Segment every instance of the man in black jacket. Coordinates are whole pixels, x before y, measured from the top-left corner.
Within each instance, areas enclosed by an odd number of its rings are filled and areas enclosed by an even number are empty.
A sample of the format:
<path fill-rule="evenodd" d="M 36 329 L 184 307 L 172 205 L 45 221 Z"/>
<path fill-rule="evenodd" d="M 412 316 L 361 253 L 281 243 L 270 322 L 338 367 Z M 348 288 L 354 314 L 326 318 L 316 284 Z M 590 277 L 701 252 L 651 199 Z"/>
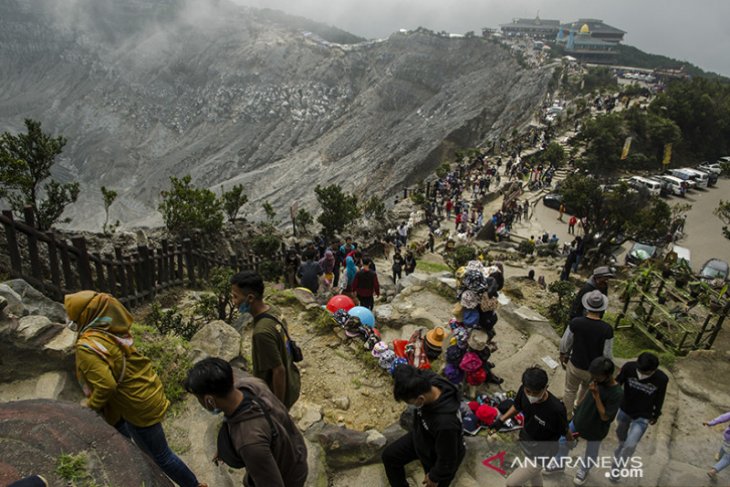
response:
<path fill-rule="evenodd" d="M 394 376 L 394 398 L 416 407 L 412 431 L 400 438 L 384 450 L 382 457 L 387 477 L 392 487 L 408 487 L 404 466 L 418 459 L 424 468 L 425 476 L 423 483 L 424 487 L 446 487 L 451 484 L 465 455 L 465 448 L 460 411 L 460 396 L 455 386 L 446 379 L 431 372 L 406 365 L 402 365 L 396 369 Z"/>
<path fill-rule="evenodd" d="M 570 309 L 570 319 L 580 317 L 584 315 L 584 308 L 582 302 L 583 295 L 595 290 L 599 290 L 603 295 L 608 296 L 608 281 L 615 276 L 610 267 L 605 266 L 594 269 L 592 276 L 583 286 L 575 297 Z M 600 316 L 603 317 L 603 311 Z"/>
<path fill-rule="evenodd" d="M 632 456 L 638 444 L 649 425 L 655 424 L 661 412 L 669 379 L 667 375 L 658 369 L 659 361 L 657 356 L 648 352 L 641 353 L 637 360 L 625 363 L 616 379 L 624 388 L 624 396 L 617 417 L 617 428 L 616 432 L 619 442 L 618 447 L 614 453 L 615 462 L 611 470 L 609 479 L 613 482 L 620 481 L 619 470 L 625 467 L 626 460 Z"/>

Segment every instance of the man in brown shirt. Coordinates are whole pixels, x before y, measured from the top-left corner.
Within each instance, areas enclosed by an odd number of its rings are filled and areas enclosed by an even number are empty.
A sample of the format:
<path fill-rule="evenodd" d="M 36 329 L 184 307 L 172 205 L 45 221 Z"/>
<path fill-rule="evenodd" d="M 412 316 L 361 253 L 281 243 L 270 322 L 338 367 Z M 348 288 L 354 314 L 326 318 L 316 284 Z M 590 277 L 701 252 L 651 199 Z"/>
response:
<path fill-rule="evenodd" d="M 218 448 L 217 459 L 235 468 L 246 468 L 245 485 L 249 487 L 302 487 L 305 483 L 308 473 L 306 444 L 303 437 L 284 406 L 274 395 L 262 380 L 248 376 L 234 376 L 232 368 L 228 362 L 219 358 L 208 358 L 196 363 L 189 372 L 184 385 L 187 391 L 195 395 L 200 404 L 212 414 L 224 413 L 224 423 L 219 431 L 217 441 Z"/>

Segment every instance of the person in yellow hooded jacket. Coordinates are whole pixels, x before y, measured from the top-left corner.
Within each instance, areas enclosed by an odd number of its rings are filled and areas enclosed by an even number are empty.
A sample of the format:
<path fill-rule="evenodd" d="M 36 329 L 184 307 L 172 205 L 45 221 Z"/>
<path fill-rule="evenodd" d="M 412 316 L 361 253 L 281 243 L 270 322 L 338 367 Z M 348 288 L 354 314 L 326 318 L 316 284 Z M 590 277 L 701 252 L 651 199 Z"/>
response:
<path fill-rule="evenodd" d="M 166 475 L 181 487 L 205 487 L 181 459 L 169 449 L 161 422 L 170 404 L 165 395 L 162 383 L 152 366 L 151 361 L 136 350 L 130 331 L 133 319 L 127 309 L 115 298 L 108 294 L 91 291 L 82 291 L 65 296 L 64 303 L 68 319 L 77 324 L 78 333 L 75 345 L 76 373 L 86 397 L 85 405 L 103 415 L 106 421 L 134 442 L 153 459 Z"/>

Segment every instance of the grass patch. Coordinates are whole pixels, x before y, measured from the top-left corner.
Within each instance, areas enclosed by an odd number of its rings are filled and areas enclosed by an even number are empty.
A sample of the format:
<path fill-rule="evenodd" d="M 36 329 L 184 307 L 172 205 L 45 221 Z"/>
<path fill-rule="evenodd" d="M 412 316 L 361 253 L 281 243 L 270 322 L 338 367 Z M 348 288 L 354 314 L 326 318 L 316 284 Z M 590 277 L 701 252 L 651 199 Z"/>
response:
<path fill-rule="evenodd" d="M 101 487 L 91 476 L 88 471 L 88 459 L 86 453 L 82 452 L 75 455 L 67 454 L 60 455 L 57 461 L 56 468 L 56 473 L 60 478 L 66 482 L 69 487 Z"/>
<path fill-rule="evenodd" d="M 434 273 L 448 272 L 452 272 L 451 268 L 447 265 L 442 263 L 436 262 L 430 262 L 421 260 L 417 264 L 417 270 L 421 272 Z"/>
<path fill-rule="evenodd" d="M 189 353 L 189 344 L 180 337 L 172 334 L 162 335 L 152 327 L 135 323 L 132 327 L 132 333 L 135 338 L 135 345 L 140 352 L 151 360 L 155 369 L 163 384 L 166 396 L 172 404 L 170 413 L 175 414 L 186 395 L 182 383 L 192 365 Z"/>

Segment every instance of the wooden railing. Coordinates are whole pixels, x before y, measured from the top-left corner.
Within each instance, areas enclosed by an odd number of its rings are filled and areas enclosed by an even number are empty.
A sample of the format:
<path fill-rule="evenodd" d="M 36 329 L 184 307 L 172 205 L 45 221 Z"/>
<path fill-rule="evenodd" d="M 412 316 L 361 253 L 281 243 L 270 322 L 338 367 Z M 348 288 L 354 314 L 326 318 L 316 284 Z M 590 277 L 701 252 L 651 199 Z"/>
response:
<path fill-rule="evenodd" d="M 54 300 L 62 301 L 64 295 L 75 291 L 87 289 L 111 293 L 126 305 L 134 306 L 153 299 L 159 292 L 171 287 L 180 286 L 195 287 L 205 281 L 213 268 L 221 266 L 237 270 L 258 270 L 261 259 L 253 255 L 233 255 L 223 259 L 213 251 L 204 251 L 188 239 L 176 244 L 163 239 L 159 247 L 139 246 L 133 252 L 126 252 L 120 247 L 115 247 L 113 253 L 88 252 L 85 237 L 71 238 L 70 242 L 60 239 L 51 232 L 44 232 L 37 229 L 32 208 L 26 208 L 23 222 L 15 220 L 11 211 L 5 210 L 0 216 L 6 239 L 6 247 L 10 263 L 9 275 L 14 278 L 21 278 Z M 278 253 L 274 258 L 282 258 Z"/>

